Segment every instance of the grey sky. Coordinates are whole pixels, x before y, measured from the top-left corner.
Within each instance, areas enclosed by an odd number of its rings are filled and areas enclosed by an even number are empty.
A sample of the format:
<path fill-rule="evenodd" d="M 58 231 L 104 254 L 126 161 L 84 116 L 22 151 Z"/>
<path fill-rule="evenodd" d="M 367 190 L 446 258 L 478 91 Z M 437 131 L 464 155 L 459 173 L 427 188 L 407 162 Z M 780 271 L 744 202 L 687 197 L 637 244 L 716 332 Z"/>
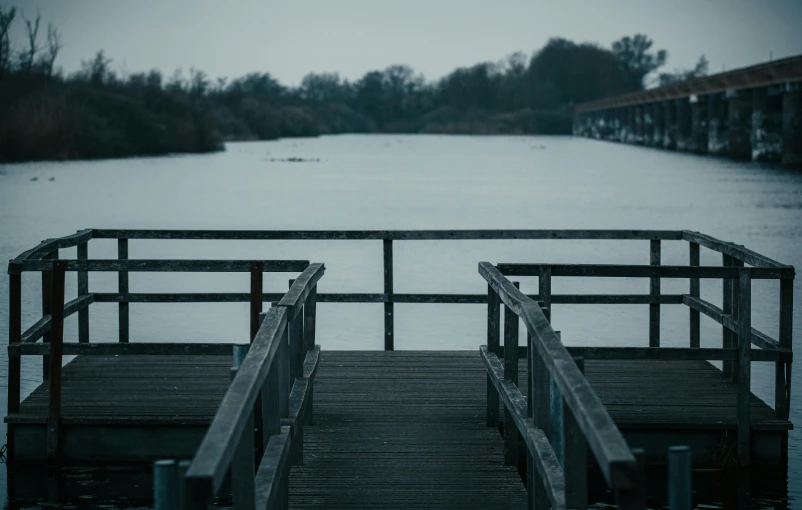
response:
<path fill-rule="evenodd" d="M 668 69 L 693 66 L 700 54 L 708 56 L 711 73 L 769 60 L 770 51 L 775 59 L 802 53 L 802 0 L 353 0 L 125 0 L 0 0 L 18 7 L 30 17 L 40 10 L 44 23 L 51 22 L 61 31 L 64 47 L 57 63 L 70 73 L 101 48 L 112 58 L 115 71 L 134 72 L 157 68 L 169 74 L 178 67 L 203 69 L 211 76 L 236 77 L 252 71 L 267 71 L 286 84 L 297 84 L 308 71 L 335 71 L 352 80 L 371 70 L 394 64 L 408 64 L 431 80 L 440 77 L 457 67 L 498 60 L 517 50 L 530 55 L 553 36 L 608 45 L 623 35 L 641 32 L 653 37 L 656 47 L 669 50 Z M 16 23 L 15 43 L 23 44 L 22 23 Z"/>

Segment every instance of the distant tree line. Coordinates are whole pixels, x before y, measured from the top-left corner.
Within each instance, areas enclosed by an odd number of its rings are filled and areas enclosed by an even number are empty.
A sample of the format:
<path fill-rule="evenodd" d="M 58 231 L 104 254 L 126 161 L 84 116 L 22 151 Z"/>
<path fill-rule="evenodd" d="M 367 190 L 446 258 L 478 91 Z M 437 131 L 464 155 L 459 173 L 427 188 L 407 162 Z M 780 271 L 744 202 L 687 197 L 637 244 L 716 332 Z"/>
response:
<path fill-rule="evenodd" d="M 39 16 L 33 21 L 22 16 L 29 42 L 25 48 L 11 48 L 8 30 L 16 15 L 15 8 L 0 8 L 0 161 L 75 158 L 95 158 L 219 150 L 222 140 L 264 140 L 346 133 L 559 134 L 570 133 L 573 104 L 642 89 L 668 59 L 665 50 L 654 51 L 652 40 L 643 34 L 622 38 L 609 48 L 554 38 L 530 58 L 518 52 L 498 62 L 487 62 L 456 70 L 437 81 L 428 81 L 408 66 L 398 65 L 367 73 L 356 81 L 347 81 L 335 73 L 309 73 L 297 87 L 285 87 L 268 73 L 254 73 L 229 81 L 224 78 L 212 79 L 205 72 L 192 68 L 186 73 L 178 70 L 166 80 L 160 72 L 125 74 L 112 71 L 110 59 L 101 51 L 82 65 L 81 70 L 68 76 L 53 67 L 62 44 L 58 31 L 49 25 L 46 36 L 39 35 Z M 706 73 L 704 56 L 696 69 L 658 74 L 660 84 Z"/>

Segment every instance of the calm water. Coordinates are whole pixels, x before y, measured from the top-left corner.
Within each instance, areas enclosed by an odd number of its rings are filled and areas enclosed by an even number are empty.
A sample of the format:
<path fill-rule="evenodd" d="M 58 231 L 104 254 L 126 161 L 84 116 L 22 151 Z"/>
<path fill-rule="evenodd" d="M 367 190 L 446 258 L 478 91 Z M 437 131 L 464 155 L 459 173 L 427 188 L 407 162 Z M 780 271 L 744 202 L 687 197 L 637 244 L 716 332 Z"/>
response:
<path fill-rule="evenodd" d="M 502 228 L 595 229 L 692 229 L 737 243 L 802 269 L 802 173 L 779 168 L 566 137 L 339 136 L 305 140 L 229 144 L 225 153 L 197 156 L 0 166 L 0 258 L 9 259 L 42 240 L 87 228 L 276 229 L 457 229 Z M 395 243 L 395 292 L 484 292 L 486 287 L 476 271 L 477 261 L 648 263 L 648 243 L 606 241 L 418 242 Z M 325 262 L 328 270 L 320 288 L 325 292 L 381 292 L 381 244 L 377 242 L 225 242 L 131 241 L 131 258 L 299 258 Z M 131 341 L 245 341 L 248 325 L 246 305 L 131 305 Z M 481 305 L 396 305 L 396 349 L 473 349 L 484 342 L 485 330 Z M 649 342 L 647 306 L 556 306 L 552 320 L 568 345 L 645 345 Z M 324 304 L 319 307 L 318 338 L 324 349 L 382 348 L 381 305 Z M 246 275 L 176 275 L 138 274 L 131 276 L 132 292 L 248 291 Z M 591 282 L 557 278 L 553 292 L 648 292 L 648 281 L 602 279 Z M 778 284 L 754 283 L 755 326 L 777 337 Z M 688 312 L 684 307 L 663 306 L 663 345 L 687 346 Z M 116 341 L 116 306 L 96 303 L 91 310 L 91 341 Z M 787 491 L 792 500 L 802 497 L 802 457 L 799 432 L 791 433 Z M 772 506 L 785 491 L 783 476 L 773 485 L 770 478 L 750 484 L 752 507 Z M 773 402 L 773 365 L 754 364 L 753 391 L 769 402 Z M 38 276 L 24 277 L 24 326 L 38 319 Z M 730 484 L 711 476 L 701 480 L 709 503 L 732 504 Z M 687 243 L 663 242 L 663 263 L 687 264 Z M 39 384 L 39 360 L 24 363 L 23 394 Z M 90 243 L 90 258 L 114 257 L 115 242 L 101 240 Z M 115 276 L 92 274 L 90 285 L 92 291 L 115 291 Z M 795 349 L 802 339 L 802 294 L 798 278 L 795 314 Z M 703 320 L 703 345 L 720 346 L 721 329 Z M 720 286 L 702 281 L 703 297 L 719 303 Z M 287 274 L 265 279 L 268 290 L 286 289 Z M 688 282 L 664 281 L 663 292 L 686 292 Z M 796 398 L 792 403 L 792 421 L 802 425 L 802 408 Z M 720 264 L 720 256 L 703 249 L 702 264 Z M 7 305 L 0 306 L 0 331 L 8 331 Z M 6 356 L 0 357 L 0 385 L 6 386 Z M 74 316 L 67 321 L 67 334 L 75 338 L 77 327 Z M 0 295 L 7 296 L 8 278 L 1 276 Z M 802 395 L 798 374 L 791 395 Z M 291 157 L 309 158 L 308 162 L 280 162 Z M 534 282 L 524 279 L 521 286 L 534 292 Z M 5 408 L 6 389 L 0 389 L 0 407 Z M 73 277 L 67 293 L 76 293 Z M 63 256 L 74 257 L 74 250 L 63 250 Z"/>

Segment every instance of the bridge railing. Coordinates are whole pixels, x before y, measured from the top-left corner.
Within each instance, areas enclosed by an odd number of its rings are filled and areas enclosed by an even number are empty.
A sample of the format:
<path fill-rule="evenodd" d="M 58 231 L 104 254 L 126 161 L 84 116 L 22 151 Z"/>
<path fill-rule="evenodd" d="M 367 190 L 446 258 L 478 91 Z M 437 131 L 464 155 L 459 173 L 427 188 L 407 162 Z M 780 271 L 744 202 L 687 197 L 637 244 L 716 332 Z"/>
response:
<path fill-rule="evenodd" d="M 251 304 L 252 338 L 262 309 L 263 296 L 261 289 L 264 272 L 282 272 L 299 273 L 310 267 L 309 261 L 275 260 L 259 261 L 237 260 L 110 260 L 90 260 L 80 255 L 87 253 L 79 248 L 77 260 L 59 260 L 59 250 L 70 247 L 71 243 L 87 242 L 87 233 L 46 242 L 9 262 L 10 289 L 9 298 L 10 307 L 8 355 L 8 404 L 9 426 L 13 427 L 14 415 L 20 412 L 21 400 L 22 356 L 43 356 L 42 376 L 48 386 L 47 455 L 51 462 L 58 463 L 61 458 L 62 380 L 61 373 L 64 355 L 186 355 L 209 354 L 228 355 L 231 349 L 230 344 L 212 343 L 129 343 L 127 309 L 124 315 L 121 308 L 119 343 L 89 343 L 89 312 L 91 304 L 98 302 L 96 294 L 88 292 L 88 272 L 116 272 L 124 276 L 127 283 L 128 272 L 245 272 L 251 274 L 251 294 L 246 294 Z M 22 332 L 22 275 L 26 272 L 41 272 L 42 288 L 42 317 Z M 64 318 L 79 313 L 78 343 L 64 343 Z M 65 303 L 65 281 L 67 272 L 76 272 L 78 276 L 78 297 Z M 14 461 L 14 435 L 9 433 L 8 456 L 10 462 Z M 215 301 L 215 294 L 200 294 L 202 301 Z"/>
<path fill-rule="evenodd" d="M 488 283 L 488 345 L 481 348 L 480 352 L 488 372 L 488 425 L 494 426 L 498 424 L 499 396 L 504 404 L 504 428 L 505 464 L 516 466 L 520 456 L 526 454 L 529 508 L 587 508 L 587 447 L 591 451 L 608 485 L 615 493 L 618 506 L 622 508 L 645 508 L 642 451 L 631 451 L 620 431 L 582 373 L 581 366 L 566 349 L 538 303 L 525 295 L 490 263 L 481 261 L 478 271 Z M 563 448 L 554 448 L 549 438 L 551 397 L 548 392 L 553 380 L 562 396 L 560 404 L 564 409 L 560 433 L 565 439 Z M 527 332 L 528 380 L 529 390 L 525 399 L 518 387 L 519 324 L 522 320 Z M 500 304 L 504 310 L 503 363 L 498 357 L 501 351 L 500 338 Z M 519 451 L 518 435 L 523 436 L 526 452 Z"/>
<path fill-rule="evenodd" d="M 209 428 L 182 480 L 177 481 L 185 485 L 186 509 L 209 509 L 230 470 L 234 508 L 247 510 L 260 509 L 287 508 L 288 479 L 291 465 L 303 464 L 303 426 L 312 422 L 312 387 L 321 350 L 315 345 L 316 287 L 324 272 L 323 264 L 312 264 L 294 282 L 286 295 L 264 314 L 255 337 L 239 367 L 234 369 L 233 379 Z M 257 449 L 259 464 L 255 466 L 254 421 L 262 421 L 262 449 Z"/>

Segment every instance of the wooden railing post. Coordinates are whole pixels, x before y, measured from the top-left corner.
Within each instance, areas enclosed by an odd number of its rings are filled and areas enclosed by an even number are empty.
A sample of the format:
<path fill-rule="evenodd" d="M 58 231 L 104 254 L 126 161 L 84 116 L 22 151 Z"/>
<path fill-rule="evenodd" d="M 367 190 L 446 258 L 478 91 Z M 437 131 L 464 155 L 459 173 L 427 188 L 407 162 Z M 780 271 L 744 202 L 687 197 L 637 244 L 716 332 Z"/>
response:
<path fill-rule="evenodd" d="M 289 388 L 291 389 L 296 378 L 303 378 L 303 365 L 305 357 L 304 324 L 304 312 L 303 308 L 294 318 L 290 318 L 296 311 L 294 307 L 287 309 L 289 315 L 289 365 L 290 379 Z M 295 424 L 294 439 L 292 447 L 293 452 L 292 456 L 294 465 L 303 465 L 304 461 L 303 440 L 303 434 L 304 420 L 302 414 L 300 414 Z M 295 280 L 290 280 L 290 287 L 291 287 Z"/>
<path fill-rule="evenodd" d="M 645 450 L 639 448 L 631 450 L 636 462 L 636 468 L 634 473 L 635 479 L 632 487 L 625 489 L 615 489 L 616 503 L 618 508 L 624 510 L 646 510 L 647 506 L 646 489 L 645 464 Z"/>
<path fill-rule="evenodd" d="M 47 422 L 47 455 L 49 463 L 58 464 L 61 459 L 60 431 L 62 388 L 62 359 L 64 315 L 65 280 L 66 261 L 54 261 L 51 273 L 53 278 L 52 284 L 51 325 L 49 397 L 49 408 Z"/>
<path fill-rule="evenodd" d="M 492 287 L 488 284 L 487 335 L 487 342 L 488 350 L 496 355 L 500 354 L 500 300 L 498 295 Z M 488 427 L 497 427 L 499 419 L 499 395 L 492 381 L 491 375 L 487 374 L 487 403 L 486 414 Z"/>
<path fill-rule="evenodd" d="M 519 317 L 510 307 L 504 306 L 505 313 L 504 318 L 504 378 L 518 386 L 518 349 L 519 327 Z M 514 422 L 513 415 L 505 405 L 504 412 L 504 429 L 503 433 L 504 441 L 505 465 L 517 466 L 519 459 L 519 432 Z M 518 287 L 518 282 L 513 283 Z"/>
<path fill-rule="evenodd" d="M 250 343 L 252 343 L 258 333 L 261 322 L 260 317 L 263 307 L 262 299 L 264 266 L 263 262 L 256 261 L 252 261 L 250 271 Z M 262 452 L 267 443 L 263 441 L 263 414 L 262 410 L 264 391 L 256 399 L 253 411 L 254 432 L 255 436 L 254 441 L 256 451 L 257 459 L 261 459 Z"/>
<path fill-rule="evenodd" d="M 732 285 L 732 318 L 737 320 L 739 312 L 741 295 L 740 296 L 739 279 L 735 278 Z M 738 382 L 740 375 L 740 364 L 734 361 L 732 369 L 731 380 L 736 383 Z M 740 268 L 744 268 L 744 262 L 736 258 L 732 258 L 731 261 L 732 267 Z M 732 342 L 732 347 L 738 350 L 738 338 L 739 332 L 735 332 L 731 334 Z M 751 347 L 751 331 L 748 337 L 748 343 Z"/>
<path fill-rule="evenodd" d="M 394 311 L 393 296 L 393 252 L 392 239 L 383 239 L 383 257 L 384 279 L 384 293 L 387 297 L 387 301 L 384 304 L 385 351 L 390 351 L 394 350 L 394 319 L 393 315 Z"/>
<path fill-rule="evenodd" d="M 700 311 L 690 308 L 690 348 L 700 348 Z M 692 267 L 698 267 L 700 264 L 700 244 L 691 242 L 689 245 L 689 265 Z M 689 295 L 694 298 L 700 298 L 700 278 L 691 278 L 690 281 Z"/>
<path fill-rule="evenodd" d="M 53 274 L 52 270 L 42 271 L 41 275 L 42 283 L 42 318 L 52 315 L 52 294 Z M 50 367 L 49 355 L 45 355 L 43 358 L 42 372 L 44 381 L 49 380 L 50 375 L 49 371 Z M 52 336 L 52 321 L 50 331 L 43 334 L 43 343 L 50 343 Z M 56 251 L 43 256 L 43 259 L 53 259 L 57 260 L 59 257 L 58 249 Z"/>
<path fill-rule="evenodd" d="M 565 485 L 566 507 L 578 510 L 586 510 L 588 503 L 587 470 L 588 469 L 587 448 L 586 441 L 573 413 L 563 400 L 563 419 L 562 423 L 563 427 L 564 448 L 563 455 L 563 464 L 565 476 Z M 584 373 L 584 358 L 574 358 L 580 372 Z"/>
<path fill-rule="evenodd" d="M 733 280 L 725 277 L 722 281 L 722 309 L 723 313 L 732 316 L 733 314 Z M 722 348 L 729 349 L 734 348 L 734 333 L 724 326 L 722 326 Z M 725 377 L 733 377 L 735 373 L 733 369 L 734 365 L 734 361 L 722 361 L 722 372 Z M 733 267 L 733 259 L 730 255 L 722 254 L 722 265 L 725 267 Z"/>
<path fill-rule="evenodd" d="M 793 310 L 793 279 L 781 279 L 780 284 L 779 342 L 780 348 L 792 350 Z M 790 395 L 791 363 L 777 361 L 775 367 L 775 411 L 778 418 L 783 419 L 788 419 L 790 406 Z"/>
<path fill-rule="evenodd" d="M 9 276 L 9 334 L 8 341 L 10 345 L 19 343 L 22 331 L 21 286 L 22 276 L 20 271 L 12 270 Z M 9 352 L 7 404 L 8 414 L 19 412 L 21 396 L 21 356 L 19 352 L 15 353 Z M 7 424 L 7 462 L 9 466 L 13 466 L 15 455 L 14 424 Z"/>
<path fill-rule="evenodd" d="M 78 339 L 79 343 L 89 343 L 89 308 L 87 307 L 78 312 Z M 77 271 L 77 289 L 79 297 L 85 296 L 89 294 L 88 271 Z M 77 260 L 88 260 L 88 241 L 77 245 Z"/>
<path fill-rule="evenodd" d="M 304 304 L 304 352 L 315 350 L 316 314 L 316 309 L 317 289 L 315 285 L 310 291 L 308 296 Z M 307 397 L 306 408 L 304 412 L 304 421 L 308 426 L 313 424 L 314 385 L 310 384 L 307 391 Z"/>
<path fill-rule="evenodd" d="M 553 376 L 549 378 L 550 391 L 549 414 L 550 425 L 548 438 L 558 460 L 563 466 L 563 447 L 564 443 L 563 428 L 563 397 Z M 561 332 L 554 331 L 557 337 L 561 339 Z"/>
<path fill-rule="evenodd" d="M 692 506 L 691 477 L 691 454 L 689 446 L 677 446 L 668 448 L 669 483 L 668 481 L 669 510 L 691 510 Z"/>
<path fill-rule="evenodd" d="M 751 273 L 749 269 L 742 268 L 739 272 L 738 301 L 737 317 L 738 325 L 738 415 L 737 419 L 738 429 L 738 457 L 741 465 L 749 465 L 750 458 L 751 441 L 750 437 L 751 421 L 750 411 L 751 363 Z"/>
<path fill-rule="evenodd" d="M 255 510 L 255 462 L 254 453 L 255 449 L 254 440 L 254 426 L 253 413 L 251 413 L 246 421 L 242 434 L 238 442 L 231 465 L 231 479 L 233 502 L 233 507 L 237 509 Z M 231 380 L 233 381 L 239 368 L 234 366 L 231 370 Z"/>
<path fill-rule="evenodd" d="M 660 347 L 660 303 L 651 303 L 649 306 L 649 347 Z M 655 266 L 661 265 L 661 241 L 658 239 L 652 239 L 650 242 L 650 265 Z M 650 280 L 650 295 L 657 298 L 661 292 L 661 281 L 659 277 L 652 277 Z"/>
<path fill-rule="evenodd" d="M 127 295 L 119 304 L 119 343 L 129 343 L 129 305 Z M 127 271 L 118 271 L 118 293 L 125 295 L 129 294 L 129 276 Z M 118 260 L 128 260 L 128 239 L 122 238 L 118 240 Z"/>
<path fill-rule="evenodd" d="M 538 300 L 542 302 L 542 309 L 544 314 L 549 322 L 551 321 L 552 294 L 551 287 L 551 267 L 547 266 L 541 269 L 538 280 L 539 280 L 539 298 Z"/>

